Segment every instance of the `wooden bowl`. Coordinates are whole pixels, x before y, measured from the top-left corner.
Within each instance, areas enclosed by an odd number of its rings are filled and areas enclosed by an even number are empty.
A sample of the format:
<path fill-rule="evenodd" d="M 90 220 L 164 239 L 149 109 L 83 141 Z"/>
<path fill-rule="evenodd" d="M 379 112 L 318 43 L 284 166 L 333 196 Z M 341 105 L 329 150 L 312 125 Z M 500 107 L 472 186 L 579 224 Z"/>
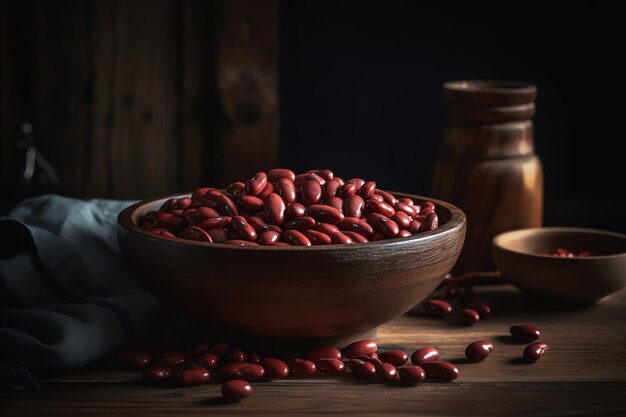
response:
<path fill-rule="evenodd" d="M 151 292 L 160 300 L 196 323 L 203 324 L 220 333 L 274 341 L 317 343 L 345 343 L 375 332 L 377 327 L 408 311 L 427 296 L 438 286 L 457 260 L 465 235 L 466 217 L 460 209 L 443 201 L 395 192 L 397 197 L 409 197 L 417 201 L 431 200 L 435 203 L 440 225 L 436 230 L 414 236 L 360 244 L 304 247 L 238 246 L 162 237 L 140 228 L 137 222 L 148 211 L 158 209 L 168 197 L 136 203 L 119 213 L 118 241 L 125 259 Z"/>
<path fill-rule="evenodd" d="M 492 254 L 495 262 L 505 279 L 528 294 L 532 299 L 548 306 L 584 306 L 599 302 L 626 285 L 626 235 L 613 232 L 593 229 L 561 227 L 547 227 L 526 229 L 507 232 L 496 236 L 492 242 Z M 593 256 L 584 257 L 564 258 L 546 255 L 558 248 L 564 248 L 573 252 L 589 251 Z"/>

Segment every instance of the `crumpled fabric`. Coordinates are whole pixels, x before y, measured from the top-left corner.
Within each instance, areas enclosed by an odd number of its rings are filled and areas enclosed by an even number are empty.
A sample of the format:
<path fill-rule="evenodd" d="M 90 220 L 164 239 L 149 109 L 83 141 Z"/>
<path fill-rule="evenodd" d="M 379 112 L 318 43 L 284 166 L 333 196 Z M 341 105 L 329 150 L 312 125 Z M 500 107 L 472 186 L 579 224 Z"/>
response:
<path fill-rule="evenodd" d="M 46 195 L 22 201 L 7 217 L 0 218 L 0 381 L 13 381 L 20 376 L 25 383 L 5 383 L 10 386 L 34 386 L 24 371 L 56 371 L 79 367 L 88 364 L 125 344 L 144 340 L 172 319 L 158 301 L 144 289 L 128 268 L 120 252 L 117 241 L 117 214 L 133 202 L 94 199 L 87 201 L 53 195 Z"/>

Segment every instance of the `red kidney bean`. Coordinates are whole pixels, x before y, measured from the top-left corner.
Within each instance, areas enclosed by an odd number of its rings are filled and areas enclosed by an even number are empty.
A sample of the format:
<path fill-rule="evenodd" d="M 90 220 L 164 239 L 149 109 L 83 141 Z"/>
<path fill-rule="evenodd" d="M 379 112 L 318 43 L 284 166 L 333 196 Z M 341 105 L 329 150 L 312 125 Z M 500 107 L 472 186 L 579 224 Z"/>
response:
<path fill-rule="evenodd" d="M 419 232 L 426 232 L 434 230 L 438 228 L 438 218 L 436 214 L 435 213 L 431 213 L 426 216 L 419 229 Z"/>
<path fill-rule="evenodd" d="M 354 242 L 352 243 L 368 243 L 369 241 L 366 237 L 361 234 L 355 232 L 349 231 L 342 231 L 341 233 L 346 236 Z"/>
<path fill-rule="evenodd" d="M 399 350 L 391 350 L 379 353 L 378 354 L 378 358 L 381 362 L 385 363 L 389 363 L 397 367 L 401 366 L 407 362 L 409 358 L 408 354 L 406 352 Z"/>
<path fill-rule="evenodd" d="M 462 301 L 462 306 L 465 308 L 471 309 L 479 313 L 482 319 L 483 318 L 491 314 L 491 307 L 486 303 L 482 301 L 474 299 L 470 299 Z"/>
<path fill-rule="evenodd" d="M 346 367 L 344 362 L 336 358 L 321 358 L 313 360 L 318 370 L 322 371 L 332 375 L 336 375 L 341 374 L 345 372 Z"/>
<path fill-rule="evenodd" d="M 307 180 L 302 183 L 300 190 L 300 201 L 304 206 L 308 206 L 319 203 L 321 199 L 322 193 L 321 185 L 317 182 L 312 180 Z"/>
<path fill-rule="evenodd" d="M 345 184 L 340 187 L 337 191 L 337 197 L 344 199 L 345 199 L 350 196 L 355 194 L 358 190 L 358 185 L 354 183 L 346 182 Z"/>
<path fill-rule="evenodd" d="M 383 234 L 377 231 L 375 231 L 369 238 L 370 241 L 372 242 L 376 241 L 385 240 L 386 238 Z"/>
<path fill-rule="evenodd" d="M 390 193 L 379 189 L 375 189 L 375 194 L 377 194 L 381 195 L 386 203 L 393 207 L 398 201 L 397 198 Z"/>
<path fill-rule="evenodd" d="M 480 320 L 480 314 L 474 310 L 470 309 L 461 309 L 459 313 L 460 320 L 465 324 L 468 325 L 473 325 L 479 322 Z"/>
<path fill-rule="evenodd" d="M 426 376 L 430 378 L 436 379 L 449 382 L 459 377 L 459 371 L 457 367 L 450 363 L 442 361 L 430 361 L 422 364 L 421 366 L 425 372 Z"/>
<path fill-rule="evenodd" d="M 423 307 L 426 312 L 435 317 L 441 318 L 446 316 L 452 313 L 453 307 L 447 302 L 442 300 L 430 299 L 432 300 L 427 300 L 422 303 Z"/>
<path fill-rule="evenodd" d="M 545 343 L 536 342 L 529 345 L 524 349 L 523 354 L 524 359 L 528 362 L 535 362 L 539 360 L 545 353 L 548 349 L 548 345 Z"/>
<path fill-rule="evenodd" d="M 219 212 L 226 216 L 232 216 L 230 217 L 236 216 L 239 214 L 236 206 L 231 199 L 223 194 L 217 197 L 217 203 L 216 208 Z"/>
<path fill-rule="evenodd" d="M 401 198 L 397 201 L 400 203 L 406 204 L 412 207 L 416 204 L 414 202 L 412 199 L 408 198 L 404 197 L 406 198 Z"/>
<path fill-rule="evenodd" d="M 243 240 L 235 239 L 231 240 L 229 240 L 225 242 L 225 243 L 233 245 L 242 246 L 259 246 L 259 244 L 255 242 Z M 274 243 L 279 243 L 277 242 L 276 242 Z"/>
<path fill-rule="evenodd" d="M 291 245 L 285 242 L 279 241 L 275 242 L 272 243 L 268 245 L 272 246 L 291 246 Z"/>
<path fill-rule="evenodd" d="M 334 347 L 326 346 L 328 347 L 320 347 L 312 349 L 306 354 L 306 359 L 313 360 L 325 358 L 329 358 L 342 359 L 342 353 L 338 348 Z"/>
<path fill-rule="evenodd" d="M 197 209 L 195 209 L 191 208 L 184 211 L 182 216 L 184 221 L 187 226 L 198 226 L 196 225 L 201 222 L 197 215 Z"/>
<path fill-rule="evenodd" d="M 340 230 L 336 225 L 327 223 L 318 223 L 315 228 L 319 231 L 328 235 L 329 235 L 336 232 L 340 232 Z"/>
<path fill-rule="evenodd" d="M 181 369 L 177 370 L 173 377 L 173 381 L 175 385 L 184 386 L 190 386 L 203 384 L 209 381 L 210 377 L 210 372 L 204 368 L 200 366 L 193 366 L 193 367 Z"/>
<path fill-rule="evenodd" d="M 483 360 L 491 354 L 494 349 L 493 344 L 488 341 L 475 341 L 468 345 L 465 350 L 465 355 L 468 360 L 472 362 L 479 362 Z"/>
<path fill-rule="evenodd" d="M 371 352 L 365 355 L 366 356 L 370 358 L 377 359 L 378 357 L 377 353 L 375 352 Z"/>
<path fill-rule="evenodd" d="M 264 232 L 263 232 L 259 235 L 258 242 L 262 245 L 268 245 L 275 242 L 279 240 L 281 236 L 281 234 L 275 231 L 269 230 Z"/>
<path fill-rule="evenodd" d="M 334 176 L 334 174 L 331 170 L 327 169 L 322 169 L 318 170 L 310 170 L 306 172 L 309 173 L 313 173 L 323 178 L 326 182 L 332 180 Z"/>
<path fill-rule="evenodd" d="M 173 372 L 171 368 L 160 366 L 152 366 L 142 371 L 142 380 L 151 383 L 158 383 L 162 382 L 166 380 L 171 376 Z"/>
<path fill-rule="evenodd" d="M 248 241 L 255 241 L 257 237 L 256 231 L 251 227 L 243 216 L 234 216 L 231 221 L 230 225 L 233 231 L 240 239 Z"/>
<path fill-rule="evenodd" d="M 223 398 L 230 401 L 238 401 L 252 395 L 253 391 L 251 384 L 246 381 L 240 380 L 232 380 L 224 383 L 221 388 L 221 393 Z"/>
<path fill-rule="evenodd" d="M 327 234 L 314 230 L 305 230 L 303 233 L 310 241 L 312 245 L 328 245 L 332 244 L 331 238 Z"/>
<path fill-rule="evenodd" d="M 206 231 L 214 228 L 226 226 L 232 223 L 232 218 L 228 216 L 222 216 L 220 217 L 216 217 L 207 219 L 201 222 L 198 227 Z"/>
<path fill-rule="evenodd" d="M 233 239 L 231 235 L 223 228 L 213 228 L 209 230 L 207 230 L 207 234 L 211 237 L 213 243 L 224 243 L 229 240 Z"/>
<path fill-rule="evenodd" d="M 399 229 L 398 224 L 381 214 L 377 213 L 370 213 L 367 218 L 367 222 L 376 230 L 382 233 L 385 237 L 389 238 L 394 237 L 399 233 Z"/>
<path fill-rule="evenodd" d="M 156 228 L 152 231 L 156 234 L 157 234 L 161 235 L 165 237 L 173 238 L 176 236 L 170 232 L 166 229 L 160 228 Z"/>
<path fill-rule="evenodd" d="M 346 217 L 357 217 L 357 218 L 361 217 L 365 204 L 364 200 L 360 196 L 355 194 L 348 197 L 344 200 L 343 207 L 343 212 Z"/>
<path fill-rule="evenodd" d="M 226 381 L 236 379 L 244 380 L 250 382 L 259 379 L 265 375 L 265 369 L 261 365 L 252 363 L 242 362 L 237 362 L 235 363 L 230 363 L 222 366 L 219 371 L 221 377 Z"/>
<path fill-rule="evenodd" d="M 376 188 L 376 183 L 373 181 L 367 181 L 359 188 L 358 193 L 364 200 L 366 200 L 372 197 Z"/>
<path fill-rule="evenodd" d="M 259 363 L 265 370 L 265 378 L 272 380 L 284 378 L 289 375 L 289 368 L 287 364 L 281 360 L 273 358 L 262 358 Z"/>
<path fill-rule="evenodd" d="M 377 213 L 381 214 L 386 217 L 392 217 L 395 215 L 395 211 L 393 207 L 385 202 L 380 202 L 372 199 L 368 199 L 366 203 L 366 207 L 370 213 Z"/>
<path fill-rule="evenodd" d="M 376 374 L 376 367 L 372 364 L 368 362 L 358 359 L 350 359 L 348 363 L 348 368 L 356 375 L 362 378 L 367 379 L 373 378 Z"/>
<path fill-rule="evenodd" d="M 297 175 L 294 181 L 294 183 L 297 187 L 305 183 L 304 182 L 308 181 L 312 181 L 316 182 L 321 186 L 325 185 L 326 181 L 320 176 L 314 173 L 306 173 L 298 175 Z"/>
<path fill-rule="evenodd" d="M 293 182 L 286 178 L 280 178 L 276 183 L 276 192 L 282 199 L 286 205 L 296 202 L 297 198 L 296 192 L 296 188 Z"/>
<path fill-rule="evenodd" d="M 198 227 L 192 226 L 188 226 L 187 228 L 178 234 L 178 237 L 185 239 L 205 242 L 212 243 L 212 238 L 208 235 L 206 231 Z"/>
<path fill-rule="evenodd" d="M 273 169 L 267 172 L 268 181 L 272 182 L 276 182 L 283 178 L 287 179 L 293 182 L 295 179 L 295 174 L 292 170 L 281 168 Z"/>
<path fill-rule="evenodd" d="M 342 211 L 343 209 L 343 201 L 341 198 L 337 197 L 331 197 L 326 201 L 326 205 L 330 206 L 338 210 L 338 211 Z"/>
<path fill-rule="evenodd" d="M 302 204 L 298 203 L 294 203 L 289 205 L 286 209 L 286 213 L 287 217 L 292 219 L 294 218 L 306 216 L 305 215 L 306 208 Z"/>
<path fill-rule="evenodd" d="M 410 217 L 412 218 L 417 214 L 414 209 L 413 206 L 403 202 L 400 201 L 394 205 L 396 212 L 400 211 L 406 214 Z"/>
<path fill-rule="evenodd" d="M 326 182 L 326 183 L 323 187 L 323 197 L 324 201 L 326 201 L 331 198 L 336 196 L 338 190 L 341 186 L 342 185 L 337 179 L 333 179 L 331 180 Z"/>
<path fill-rule="evenodd" d="M 432 208 L 422 208 L 420 212 L 420 216 L 421 216 L 424 218 L 429 215 L 435 213 L 434 209 Z"/>
<path fill-rule="evenodd" d="M 244 195 L 239 198 L 238 203 L 240 207 L 247 211 L 256 212 L 262 210 L 264 205 L 264 201 L 257 197 L 252 196 L 248 195 Z"/>
<path fill-rule="evenodd" d="M 176 353 L 172 353 L 162 357 L 157 360 L 156 365 L 158 365 L 170 368 L 175 368 L 184 365 L 189 359 L 188 355 Z"/>
<path fill-rule="evenodd" d="M 227 186 L 226 191 L 232 194 L 235 198 L 242 196 L 245 192 L 245 183 L 241 182 L 233 182 Z"/>
<path fill-rule="evenodd" d="M 390 219 L 397 223 L 401 230 L 402 229 L 408 229 L 409 225 L 411 224 L 412 220 L 407 214 L 401 211 L 397 211 Z"/>
<path fill-rule="evenodd" d="M 277 232 L 282 233 L 282 228 L 275 225 L 271 225 L 267 223 L 262 219 L 254 216 L 251 216 L 247 218 L 248 223 L 253 227 L 258 234 L 259 234 L 265 231 L 271 230 Z"/>
<path fill-rule="evenodd" d="M 176 198 L 171 198 L 167 200 L 166 200 L 159 209 L 160 212 L 170 212 L 173 208 L 178 199 Z"/>
<path fill-rule="evenodd" d="M 210 369 L 214 369 L 218 367 L 220 363 L 220 359 L 218 355 L 214 353 L 208 352 L 204 352 L 206 353 L 201 354 L 197 361 L 199 364 Z"/>
<path fill-rule="evenodd" d="M 435 208 L 435 204 L 434 203 L 430 201 L 427 201 L 420 204 L 422 210 L 426 208 L 434 209 Z"/>
<path fill-rule="evenodd" d="M 270 194 L 275 192 L 276 191 L 274 186 L 272 183 L 268 182 L 263 190 L 256 196 L 259 198 L 263 200 Z"/>
<path fill-rule="evenodd" d="M 333 179 L 334 179 L 340 182 L 341 185 L 344 185 L 345 184 L 345 180 L 344 182 L 343 178 L 339 177 L 335 175 Z"/>
<path fill-rule="evenodd" d="M 303 234 L 296 230 L 290 229 L 284 231 L 283 236 L 284 240 L 291 245 L 298 246 L 311 246 L 310 240 Z"/>
<path fill-rule="evenodd" d="M 217 198 L 223 193 L 215 188 L 208 188 L 206 192 L 200 196 L 196 204 L 196 205 L 201 206 L 212 206 L 213 209 L 217 202 Z"/>
<path fill-rule="evenodd" d="M 425 380 L 426 374 L 423 368 L 419 366 L 408 366 L 410 367 L 399 368 L 399 374 L 400 378 L 404 383 L 414 385 L 421 383 Z"/>
<path fill-rule="evenodd" d="M 171 231 L 177 233 L 183 230 L 186 226 L 183 218 L 179 216 L 169 213 L 160 212 L 155 215 L 155 220 L 153 226 L 156 228 L 163 228 Z"/>
<path fill-rule="evenodd" d="M 259 172 L 253 176 L 246 184 L 246 194 L 256 196 L 261 193 L 267 184 L 268 179 L 267 175 L 263 172 Z"/>
<path fill-rule="evenodd" d="M 417 220 L 413 220 L 407 229 L 411 234 L 416 234 L 418 233 L 420 228 L 421 228 L 421 222 L 420 222 Z"/>
<path fill-rule="evenodd" d="M 152 359 L 150 354 L 146 352 L 135 352 L 125 357 L 122 361 L 127 367 L 136 370 L 144 369 L 151 363 Z"/>
<path fill-rule="evenodd" d="M 411 356 L 411 363 L 415 365 L 420 366 L 427 362 L 434 361 L 438 360 L 440 355 L 438 349 L 434 347 L 424 347 L 416 350 Z"/>
<path fill-rule="evenodd" d="M 380 366 L 383 363 L 376 357 L 365 355 L 359 355 L 352 358 L 350 359 L 355 359 L 364 361 L 370 363 L 376 367 Z M 375 352 L 374 355 L 376 355 Z"/>
<path fill-rule="evenodd" d="M 296 376 L 301 377 L 306 377 L 311 376 L 315 374 L 317 369 L 315 363 L 312 361 L 298 358 L 294 358 L 288 361 L 290 372 Z"/>
<path fill-rule="evenodd" d="M 174 204 L 172 208 L 175 210 L 184 210 L 191 206 L 192 202 L 191 198 L 187 197 L 185 197 L 177 200 Z"/>
<path fill-rule="evenodd" d="M 346 183 L 352 183 L 356 184 L 357 188 L 358 189 L 359 189 L 365 184 L 365 180 L 364 180 L 360 178 L 354 178 L 347 180 Z"/>
<path fill-rule="evenodd" d="M 284 229 L 287 230 L 294 229 L 292 230 L 304 231 L 313 228 L 316 224 L 316 220 L 311 217 L 306 216 L 304 217 L 298 217 L 293 219 L 289 221 L 284 225 Z"/>
<path fill-rule="evenodd" d="M 399 237 L 403 238 L 406 237 L 410 237 L 411 235 L 411 233 L 409 231 L 405 230 L 400 230 L 397 236 L 395 237 Z"/>
<path fill-rule="evenodd" d="M 170 213 L 176 216 L 178 216 L 182 218 L 184 211 L 179 209 L 175 209 L 177 210 L 171 210 Z"/>
<path fill-rule="evenodd" d="M 537 340 L 541 336 L 540 330 L 536 327 L 531 325 L 525 324 L 520 325 L 514 325 L 510 327 L 510 332 L 513 337 L 514 338 L 521 341 L 530 342 Z"/>
<path fill-rule="evenodd" d="M 261 358 L 259 355 L 259 354 L 253 352 L 251 353 L 246 353 L 245 358 L 246 356 L 246 362 L 253 363 L 259 363 L 261 359 Z"/>
<path fill-rule="evenodd" d="M 374 193 L 374 194 L 371 195 L 369 199 L 376 200 L 374 201 L 384 202 L 384 199 L 382 195 Z"/>
<path fill-rule="evenodd" d="M 328 234 L 334 244 L 353 244 L 354 242 L 350 237 L 341 232 L 333 232 Z"/>
<path fill-rule="evenodd" d="M 343 213 L 339 210 L 327 205 L 318 204 L 314 204 L 307 207 L 306 214 L 311 217 L 320 222 L 335 224 L 339 222 L 344 219 Z"/>
<path fill-rule="evenodd" d="M 196 210 L 196 216 L 200 222 L 201 221 L 211 218 L 222 217 L 222 215 L 220 214 L 214 209 L 207 207 L 198 207 Z"/>
<path fill-rule="evenodd" d="M 245 355 L 243 351 L 237 348 L 232 348 L 224 352 L 224 359 L 228 362 L 232 363 L 239 362 L 244 362 L 246 358 L 245 359 Z"/>
<path fill-rule="evenodd" d="M 356 356 L 363 355 L 367 355 L 371 353 L 375 353 L 378 348 L 377 344 L 371 340 L 361 340 L 352 343 L 343 349 L 343 356 L 350 359 Z"/>
<path fill-rule="evenodd" d="M 197 205 L 198 200 L 209 190 L 215 188 L 211 187 L 201 187 L 203 188 L 198 188 L 194 190 L 191 197 L 193 205 Z"/>
<path fill-rule="evenodd" d="M 376 369 L 377 377 L 383 382 L 392 382 L 396 380 L 398 376 L 398 371 L 395 366 L 389 363 L 381 363 Z"/>
<path fill-rule="evenodd" d="M 285 219 L 285 212 L 286 208 L 285 203 L 279 195 L 275 193 L 270 193 L 265 199 L 264 204 L 265 212 L 268 222 L 275 225 L 279 225 L 283 223 Z"/>

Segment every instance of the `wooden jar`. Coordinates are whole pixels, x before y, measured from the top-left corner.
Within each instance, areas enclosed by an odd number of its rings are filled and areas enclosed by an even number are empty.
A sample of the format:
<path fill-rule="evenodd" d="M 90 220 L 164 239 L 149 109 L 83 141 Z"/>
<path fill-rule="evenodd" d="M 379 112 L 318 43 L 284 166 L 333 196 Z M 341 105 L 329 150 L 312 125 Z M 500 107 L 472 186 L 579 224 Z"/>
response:
<path fill-rule="evenodd" d="M 543 213 L 543 170 L 540 160 L 534 152 L 533 125 L 532 120 L 535 110 L 536 86 L 527 83 L 503 81 L 456 81 L 444 83 L 444 127 L 442 151 L 434 166 L 433 187 L 433 196 L 455 204 L 465 212 L 468 220 L 466 240 L 460 257 L 453 271 L 457 274 L 468 272 L 495 270 L 495 265 L 491 257 L 491 241 L 494 236 L 502 232 L 516 229 L 541 226 Z"/>

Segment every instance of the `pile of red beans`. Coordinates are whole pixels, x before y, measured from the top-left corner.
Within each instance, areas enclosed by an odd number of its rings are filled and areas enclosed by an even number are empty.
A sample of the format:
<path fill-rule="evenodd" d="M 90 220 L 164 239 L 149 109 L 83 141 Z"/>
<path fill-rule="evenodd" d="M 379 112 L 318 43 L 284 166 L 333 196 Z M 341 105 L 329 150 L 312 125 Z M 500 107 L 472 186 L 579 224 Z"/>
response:
<path fill-rule="evenodd" d="M 542 255 L 546 255 L 564 258 L 585 257 L 591 256 L 591 253 L 588 251 L 582 251 L 576 252 L 576 253 L 564 248 L 558 248 L 553 251 L 549 253 L 539 253 Z"/>
<path fill-rule="evenodd" d="M 166 237 L 175 237 L 197 241 L 243 245 L 301 246 L 364 243 L 392 238 L 405 237 L 434 230 L 439 226 L 434 203 L 428 201 L 418 204 L 409 198 L 397 198 L 389 192 L 378 189 L 375 182 L 356 178 L 345 181 L 328 170 L 312 170 L 299 175 L 288 169 L 274 169 L 267 172 L 259 172 L 244 182 L 234 182 L 227 186 L 225 192 L 210 187 L 196 189 L 190 197 L 172 198 L 166 201 L 159 210 L 146 213 L 139 223 L 141 227 Z"/>

